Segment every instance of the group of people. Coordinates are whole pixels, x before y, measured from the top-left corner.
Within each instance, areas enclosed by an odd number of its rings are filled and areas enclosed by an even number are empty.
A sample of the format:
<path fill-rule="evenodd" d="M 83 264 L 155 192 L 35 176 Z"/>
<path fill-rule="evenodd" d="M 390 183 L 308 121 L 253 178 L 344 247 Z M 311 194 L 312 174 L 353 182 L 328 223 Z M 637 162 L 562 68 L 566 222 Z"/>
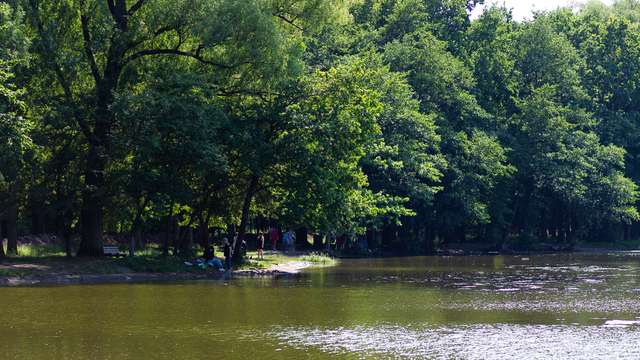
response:
<path fill-rule="evenodd" d="M 287 252 L 287 244 L 293 244 L 295 241 L 295 234 L 289 227 L 286 232 L 283 235 L 283 242 L 285 245 L 285 252 Z M 279 239 L 279 233 L 275 227 L 272 227 L 269 233 L 269 236 L 272 243 L 272 249 L 276 251 L 277 242 Z M 259 232 L 259 236 L 263 235 Z M 264 247 L 264 242 L 263 245 Z"/>
<path fill-rule="evenodd" d="M 226 271 L 220 260 L 216 258 L 214 246 L 210 246 L 205 251 L 203 255 L 202 262 L 212 266 L 218 266 L 219 270 L 224 270 L 228 273 L 230 273 L 231 267 L 231 258 L 237 242 L 238 240 L 238 232 L 236 232 L 232 242 L 229 242 L 227 238 L 222 239 L 225 261 Z M 257 238 L 257 250 L 258 252 L 257 259 L 264 259 L 263 251 L 265 247 L 265 237 L 263 232 L 259 232 Z M 285 252 L 287 252 L 287 244 L 294 243 L 295 241 L 295 233 L 290 229 L 288 229 L 283 235 L 283 241 L 285 245 Z M 279 238 L 279 234 L 276 228 L 271 228 L 269 235 L 272 244 L 273 250 L 276 250 L 276 245 Z M 246 244 L 243 239 L 243 249 L 246 249 Z"/>
<path fill-rule="evenodd" d="M 335 246 L 336 250 L 351 246 L 351 239 L 347 233 L 340 234 L 337 230 L 335 233 L 333 232 L 330 233 L 330 243 Z"/>
<path fill-rule="evenodd" d="M 219 270 L 223 271 L 223 269 L 226 273 L 230 273 L 231 267 L 231 257 L 233 253 L 233 245 L 229 242 L 227 238 L 223 238 L 223 250 L 225 259 L 226 271 L 221 262 L 220 259 L 216 258 L 214 246 L 209 246 L 204 252 L 202 259 L 202 264 L 207 265 L 213 266 L 217 266 Z"/>
<path fill-rule="evenodd" d="M 205 250 L 201 261 L 203 265 L 217 266 L 219 270 L 227 272 L 225 273 L 230 273 L 231 267 L 231 257 L 233 252 L 232 247 L 227 238 L 223 238 L 223 243 L 224 255 L 225 259 L 226 271 L 221 261 L 215 255 L 215 251 L 214 246 L 210 246 Z"/>
<path fill-rule="evenodd" d="M 289 244 L 293 244 L 295 241 L 295 234 L 291 229 L 287 229 L 287 231 L 284 235 L 283 233 L 284 252 L 287 253 L 288 251 L 288 246 Z"/>

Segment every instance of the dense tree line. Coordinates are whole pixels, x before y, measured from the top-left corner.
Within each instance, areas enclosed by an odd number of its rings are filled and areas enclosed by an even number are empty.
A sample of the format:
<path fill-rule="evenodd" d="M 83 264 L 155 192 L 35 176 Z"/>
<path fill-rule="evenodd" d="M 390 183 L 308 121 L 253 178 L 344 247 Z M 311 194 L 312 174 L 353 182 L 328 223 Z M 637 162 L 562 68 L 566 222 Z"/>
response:
<path fill-rule="evenodd" d="M 36 233 L 54 231 L 68 238 L 80 233 L 79 256 L 101 256 L 104 231 L 167 233 L 164 250 L 179 252 L 181 240 L 170 244 L 168 235 L 175 223 L 185 228 L 198 226 L 206 243 L 209 228 L 237 225 L 242 238 L 251 218 L 276 219 L 280 225 L 325 234 L 334 230 L 362 234 L 370 246 L 384 245 L 415 253 L 432 252 L 438 242 L 475 241 L 493 243 L 498 248 L 534 249 L 543 243 L 570 246 L 583 238 L 613 240 L 638 236 L 637 185 L 640 179 L 640 1 L 620 0 L 609 6 L 593 1 L 567 9 L 536 13 L 532 21 L 514 22 L 508 9 L 492 6 L 471 22 L 469 15 L 477 0 L 255 0 L 13 0 L 0 3 L 0 203 L 9 252 L 15 252 L 19 224 Z"/>

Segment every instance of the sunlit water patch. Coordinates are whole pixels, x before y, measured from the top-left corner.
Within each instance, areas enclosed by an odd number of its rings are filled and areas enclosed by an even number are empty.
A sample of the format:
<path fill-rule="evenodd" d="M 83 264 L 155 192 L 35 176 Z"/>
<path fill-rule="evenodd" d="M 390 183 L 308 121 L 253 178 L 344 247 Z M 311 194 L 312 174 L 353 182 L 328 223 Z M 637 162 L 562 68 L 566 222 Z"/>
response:
<path fill-rule="evenodd" d="M 333 328 L 310 327 L 278 328 L 266 333 L 266 338 L 277 337 L 282 346 L 289 346 L 301 350 L 307 348 L 319 349 L 327 354 L 334 355 L 350 355 L 355 358 L 364 359 L 561 359 L 628 359 L 640 357 L 640 329 L 637 321 L 610 320 L 605 324 L 616 324 L 620 326 L 530 325 L 525 326 L 498 324 L 492 325 L 482 324 L 451 327 L 422 325 L 399 326 L 391 325 L 361 326 Z"/>

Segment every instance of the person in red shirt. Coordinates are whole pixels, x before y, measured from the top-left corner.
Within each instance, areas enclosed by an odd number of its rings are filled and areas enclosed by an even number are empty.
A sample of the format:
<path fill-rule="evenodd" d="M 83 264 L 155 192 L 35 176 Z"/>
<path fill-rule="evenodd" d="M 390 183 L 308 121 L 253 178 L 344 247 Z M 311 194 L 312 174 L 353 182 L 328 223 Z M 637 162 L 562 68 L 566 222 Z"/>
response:
<path fill-rule="evenodd" d="M 276 244 L 278 240 L 279 236 L 278 231 L 277 232 L 276 228 L 272 228 L 271 232 L 270 233 L 270 237 L 272 242 L 273 248 L 273 250 L 276 250 Z"/>

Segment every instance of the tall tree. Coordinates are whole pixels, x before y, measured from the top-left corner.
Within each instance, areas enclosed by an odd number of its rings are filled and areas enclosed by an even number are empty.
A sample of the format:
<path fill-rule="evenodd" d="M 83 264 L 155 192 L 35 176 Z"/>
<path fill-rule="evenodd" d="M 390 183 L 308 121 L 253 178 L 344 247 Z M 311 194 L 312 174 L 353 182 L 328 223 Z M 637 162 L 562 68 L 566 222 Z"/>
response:
<path fill-rule="evenodd" d="M 216 106 L 215 95 L 209 90 L 200 86 L 204 82 L 180 77 L 176 79 L 158 80 L 138 93 L 124 92 L 118 95 L 113 110 L 121 125 L 113 140 L 112 149 L 120 153 L 117 158 L 123 160 L 113 163 L 107 181 L 112 184 L 119 184 L 116 188 L 122 192 L 119 208 L 129 210 L 125 217 L 130 224 L 131 237 L 142 230 L 142 226 L 150 207 L 166 208 L 168 203 L 191 207 L 197 213 L 190 216 L 196 218 L 208 207 L 212 196 L 215 200 L 215 186 L 209 183 L 224 176 L 228 168 L 225 157 L 219 149 L 221 128 L 227 116 Z"/>
<path fill-rule="evenodd" d="M 180 73 L 192 68 L 209 73 L 209 85 L 224 94 L 256 90 L 259 84 L 290 70 L 293 59 L 289 56 L 299 48 L 299 41 L 288 36 L 289 28 L 301 28 L 317 21 L 332 8 L 333 2 L 313 0 L 251 1 L 226 0 L 215 2 L 203 0 L 154 1 L 98 0 L 80 2 L 24 0 L 20 2 L 26 13 L 38 55 L 36 72 L 43 73 L 32 85 L 49 91 L 57 106 L 56 111 L 67 111 L 80 129 L 85 142 L 84 165 L 81 218 L 82 236 L 78 255 L 95 256 L 102 255 L 103 209 L 110 195 L 105 184 L 106 171 L 111 160 L 111 139 L 119 124 L 110 108 L 116 100 L 115 93 L 127 89 L 134 89 L 145 80 L 144 74 L 150 71 L 161 72 L 170 70 L 163 67 L 163 60 L 178 57 L 182 59 L 181 65 L 172 67 L 171 71 Z M 45 106 L 34 102 L 34 106 Z"/>
<path fill-rule="evenodd" d="M 22 11 L 5 3 L 0 3 L 0 200 L 1 209 L 0 216 L 8 215 L 8 247 L 7 252 L 17 253 L 17 219 L 19 202 L 25 198 L 27 186 L 24 177 L 24 170 L 25 162 L 29 156 L 28 150 L 31 145 L 31 140 L 29 132 L 31 125 L 25 116 L 25 108 L 20 98 L 21 90 L 17 89 L 14 74 L 18 66 L 25 65 L 28 60 L 28 54 L 27 49 L 29 44 L 22 21 Z M 4 247 L 0 243 L 0 258 L 4 257 Z"/>

